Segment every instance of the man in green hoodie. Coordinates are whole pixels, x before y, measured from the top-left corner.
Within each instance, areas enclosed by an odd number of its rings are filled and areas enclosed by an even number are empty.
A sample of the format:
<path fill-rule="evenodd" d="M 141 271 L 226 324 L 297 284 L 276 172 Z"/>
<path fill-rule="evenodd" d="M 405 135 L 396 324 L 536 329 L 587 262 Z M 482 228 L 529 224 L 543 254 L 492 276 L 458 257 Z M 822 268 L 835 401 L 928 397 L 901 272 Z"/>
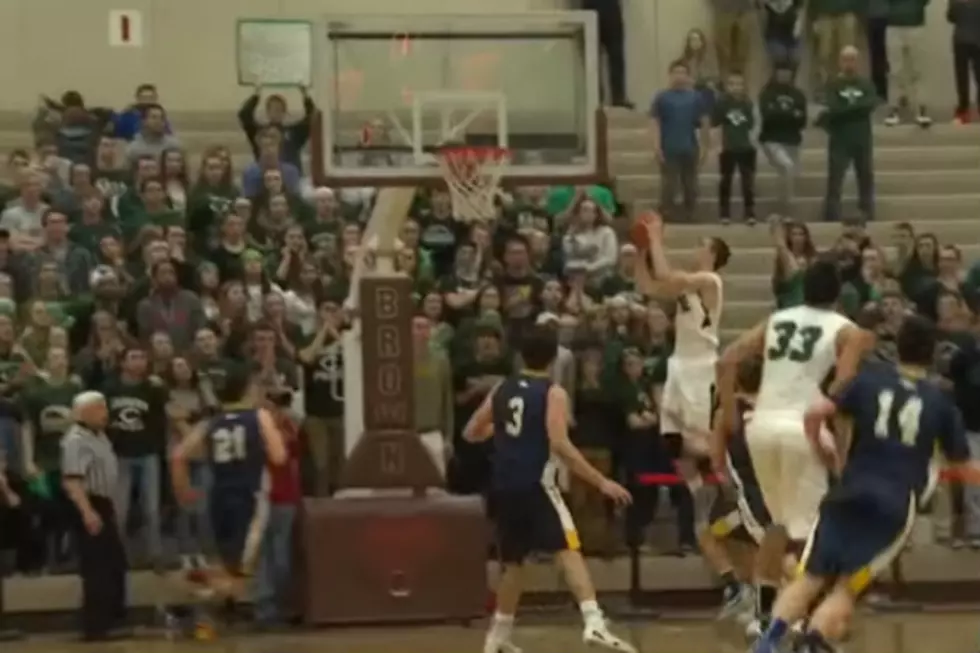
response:
<path fill-rule="evenodd" d="M 818 118 L 817 124 L 827 130 L 829 136 L 827 186 L 825 204 L 825 219 L 838 222 L 841 218 L 841 198 L 844 178 L 849 167 L 853 162 L 858 188 L 858 204 L 863 220 L 873 219 L 873 183 L 872 116 L 878 103 L 876 90 L 870 80 L 858 73 L 860 54 L 855 46 L 846 46 L 841 50 L 839 60 L 839 74 L 828 85 L 826 91 L 826 108 Z"/>
<path fill-rule="evenodd" d="M 884 124 L 891 126 L 897 125 L 900 121 L 899 108 L 904 105 L 910 111 L 914 111 L 916 123 L 923 128 L 931 126 L 932 122 L 920 91 L 920 83 L 923 77 L 923 41 L 925 34 L 926 8 L 930 0 L 890 0 L 889 5 L 887 38 L 888 66 L 893 88 L 898 91 L 897 95 L 898 101 L 893 104 Z"/>

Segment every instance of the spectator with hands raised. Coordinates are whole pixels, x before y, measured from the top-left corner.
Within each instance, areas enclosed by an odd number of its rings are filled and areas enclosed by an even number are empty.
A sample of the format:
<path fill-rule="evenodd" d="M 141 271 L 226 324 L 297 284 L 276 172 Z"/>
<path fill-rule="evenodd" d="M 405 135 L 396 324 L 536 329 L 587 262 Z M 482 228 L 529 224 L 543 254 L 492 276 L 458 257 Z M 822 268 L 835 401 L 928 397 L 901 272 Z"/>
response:
<path fill-rule="evenodd" d="M 299 86 L 305 115 L 297 121 L 289 124 L 285 122 L 288 116 L 288 105 L 284 96 L 280 94 L 272 94 L 266 98 L 264 107 L 267 121 L 264 125 L 256 119 L 256 111 L 262 96 L 262 84 L 256 84 L 252 95 L 245 100 L 238 113 L 239 122 L 253 150 L 254 155 L 258 159 L 260 155 L 260 146 L 259 137 L 264 128 L 270 128 L 278 131 L 281 137 L 281 160 L 294 166 L 301 171 L 302 167 L 301 152 L 308 142 L 310 135 L 311 120 L 316 108 L 307 88 Z"/>

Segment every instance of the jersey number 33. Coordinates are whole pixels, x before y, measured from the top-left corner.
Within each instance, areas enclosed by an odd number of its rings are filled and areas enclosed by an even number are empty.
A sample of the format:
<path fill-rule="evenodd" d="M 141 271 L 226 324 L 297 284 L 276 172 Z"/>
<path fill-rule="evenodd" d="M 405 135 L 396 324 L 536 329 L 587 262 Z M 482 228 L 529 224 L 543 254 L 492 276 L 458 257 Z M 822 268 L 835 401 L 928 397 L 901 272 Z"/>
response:
<path fill-rule="evenodd" d="M 775 333 L 775 342 L 766 350 L 766 359 L 773 361 L 787 359 L 794 362 L 803 363 L 812 359 L 817 344 L 823 335 L 823 329 L 818 326 L 800 326 L 796 323 L 791 321 L 781 321 L 773 324 L 772 328 Z"/>

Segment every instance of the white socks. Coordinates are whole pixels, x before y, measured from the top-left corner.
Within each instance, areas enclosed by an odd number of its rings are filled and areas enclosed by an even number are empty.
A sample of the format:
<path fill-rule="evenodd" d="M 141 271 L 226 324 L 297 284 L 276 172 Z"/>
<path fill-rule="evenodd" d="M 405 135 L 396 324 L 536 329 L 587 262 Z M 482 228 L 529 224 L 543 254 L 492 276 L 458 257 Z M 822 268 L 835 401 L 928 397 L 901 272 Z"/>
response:
<path fill-rule="evenodd" d="M 602 611 L 595 599 L 591 600 L 582 601 L 579 605 L 586 628 L 605 629 L 605 620 Z"/>
<path fill-rule="evenodd" d="M 497 642 L 509 641 L 513 630 L 514 620 L 514 615 L 507 615 L 499 612 L 495 612 L 487 635 L 488 640 L 493 640 Z"/>

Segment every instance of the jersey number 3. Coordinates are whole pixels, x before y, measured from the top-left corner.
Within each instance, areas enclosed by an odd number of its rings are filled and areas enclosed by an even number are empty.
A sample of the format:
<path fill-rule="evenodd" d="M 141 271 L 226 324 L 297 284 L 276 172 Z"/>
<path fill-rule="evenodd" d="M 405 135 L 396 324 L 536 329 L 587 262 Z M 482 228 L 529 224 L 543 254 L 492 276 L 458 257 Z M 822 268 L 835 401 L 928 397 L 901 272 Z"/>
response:
<path fill-rule="evenodd" d="M 244 460 L 247 455 L 245 426 L 237 425 L 229 428 L 221 428 L 212 433 L 213 445 L 213 458 L 215 463 L 224 464 Z"/>
<path fill-rule="evenodd" d="M 767 360 L 780 360 L 785 358 L 791 361 L 803 363 L 812 359 L 816 345 L 823 334 L 823 329 L 816 326 L 799 327 L 795 322 L 783 321 L 774 323 L 772 327 L 776 334 L 776 342 L 766 350 L 766 356 Z"/>
<path fill-rule="evenodd" d="M 525 402 L 523 398 L 519 397 L 512 397 L 507 404 L 508 409 L 510 413 L 505 423 L 504 429 L 507 434 L 513 437 L 520 437 L 523 427 L 523 419 L 525 407 Z"/>

